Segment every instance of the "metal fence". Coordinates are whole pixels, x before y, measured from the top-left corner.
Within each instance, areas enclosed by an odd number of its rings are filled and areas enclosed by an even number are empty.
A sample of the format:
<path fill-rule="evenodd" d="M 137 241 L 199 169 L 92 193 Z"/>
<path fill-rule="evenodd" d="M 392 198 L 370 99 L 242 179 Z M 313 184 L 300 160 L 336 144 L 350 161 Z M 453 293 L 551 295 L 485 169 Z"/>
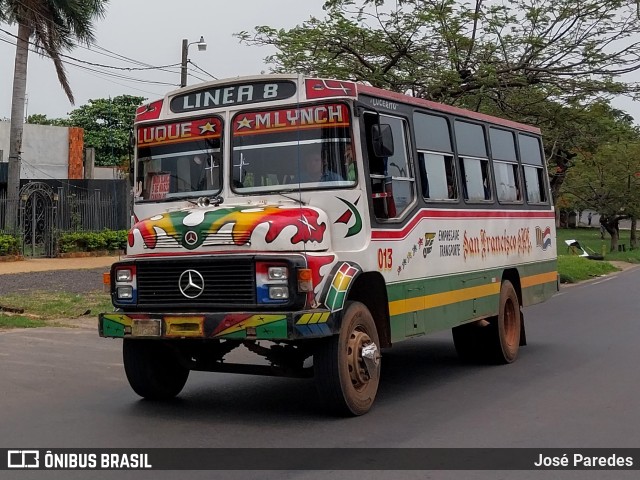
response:
<path fill-rule="evenodd" d="M 117 185 L 113 188 L 83 188 L 68 184 L 52 189 L 53 197 L 53 207 L 55 211 L 53 226 L 58 233 L 82 231 L 120 230 L 127 228 L 127 199 L 121 187 Z M 11 212 L 19 212 L 28 200 L 24 194 L 18 200 L 18 205 L 10 208 L 6 190 L 0 190 L 0 233 L 15 233 L 8 230 L 7 215 Z M 18 225 L 18 233 L 22 233 L 23 225 Z"/>
<path fill-rule="evenodd" d="M 115 207 L 117 203 L 111 192 L 103 192 L 99 190 L 88 191 L 80 190 L 65 190 L 60 186 L 57 195 L 58 200 L 57 207 L 56 229 L 61 232 L 86 231 L 99 231 L 105 229 L 115 230 L 119 229 L 118 220 L 118 213 Z"/>

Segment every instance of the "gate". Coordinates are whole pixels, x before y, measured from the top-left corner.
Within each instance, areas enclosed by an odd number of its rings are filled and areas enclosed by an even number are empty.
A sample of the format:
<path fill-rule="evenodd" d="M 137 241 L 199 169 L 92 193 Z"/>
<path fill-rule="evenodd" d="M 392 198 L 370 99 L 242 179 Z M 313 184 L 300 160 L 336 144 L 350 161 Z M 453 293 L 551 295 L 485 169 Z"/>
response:
<path fill-rule="evenodd" d="M 50 186 L 41 182 L 31 182 L 23 186 L 20 190 L 20 225 L 22 230 L 23 246 L 22 250 L 25 256 L 40 257 L 53 257 L 55 241 L 54 230 L 58 200 L 58 196 Z"/>

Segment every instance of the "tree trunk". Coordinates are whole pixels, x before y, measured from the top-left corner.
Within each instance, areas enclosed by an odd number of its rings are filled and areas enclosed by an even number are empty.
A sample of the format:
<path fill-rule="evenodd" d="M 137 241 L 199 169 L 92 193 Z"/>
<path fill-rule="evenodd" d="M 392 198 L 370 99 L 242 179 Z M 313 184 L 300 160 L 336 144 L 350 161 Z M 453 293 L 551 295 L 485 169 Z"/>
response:
<path fill-rule="evenodd" d="M 616 215 L 609 217 L 601 217 L 601 224 L 609 234 L 611 238 L 610 247 L 610 252 L 614 252 L 618 250 L 619 232 L 619 219 Z"/>
<path fill-rule="evenodd" d="M 6 229 L 12 233 L 17 233 L 19 205 L 19 196 L 21 169 L 21 153 L 24 122 L 24 114 L 27 72 L 27 67 L 29 40 L 31 29 L 23 24 L 19 24 L 15 61 L 11 112 L 10 143 L 8 162 L 7 196 L 8 202 L 6 212 Z"/>
<path fill-rule="evenodd" d="M 632 250 L 637 248 L 637 241 L 636 232 L 637 220 L 634 216 L 631 220 L 630 242 L 630 249 Z"/>

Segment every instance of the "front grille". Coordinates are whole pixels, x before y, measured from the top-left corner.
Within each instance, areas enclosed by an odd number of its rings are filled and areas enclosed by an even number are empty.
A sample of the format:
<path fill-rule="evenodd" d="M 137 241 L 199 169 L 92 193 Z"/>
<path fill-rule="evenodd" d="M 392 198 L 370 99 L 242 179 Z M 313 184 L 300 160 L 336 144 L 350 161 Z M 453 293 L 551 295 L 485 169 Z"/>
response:
<path fill-rule="evenodd" d="M 205 305 L 209 307 L 226 307 L 237 306 L 248 307 L 256 304 L 255 265 L 253 259 L 188 259 L 182 258 L 178 260 L 145 261 L 136 261 L 137 269 L 138 307 L 166 305 L 192 307 Z M 202 275 L 204 282 L 204 288 L 198 298 L 188 298 L 180 291 L 179 284 L 181 275 L 188 270 L 194 270 Z"/>

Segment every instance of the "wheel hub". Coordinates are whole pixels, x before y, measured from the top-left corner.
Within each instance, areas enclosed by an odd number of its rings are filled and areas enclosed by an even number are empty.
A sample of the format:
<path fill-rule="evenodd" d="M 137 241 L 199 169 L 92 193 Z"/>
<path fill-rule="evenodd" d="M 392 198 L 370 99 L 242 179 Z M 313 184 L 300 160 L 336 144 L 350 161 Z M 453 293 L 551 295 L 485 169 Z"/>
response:
<path fill-rule="evenodd" d="M 379 357 L 377 353 L 377 348 L 367 333 L 359 330 L 354 330 L 350 335 L 347 347 L 348 370 L 353 386 L 357 389 L 364 387 L 371 379 L 373 375 L 377 375 L 377 366 Z M 372 373 L 363 356 L 363 348 L 374 346 L 376 350 L 369 348 L 369 356 L 373 355 L 373 361 L 371 362 L 375 367 Z"/>

